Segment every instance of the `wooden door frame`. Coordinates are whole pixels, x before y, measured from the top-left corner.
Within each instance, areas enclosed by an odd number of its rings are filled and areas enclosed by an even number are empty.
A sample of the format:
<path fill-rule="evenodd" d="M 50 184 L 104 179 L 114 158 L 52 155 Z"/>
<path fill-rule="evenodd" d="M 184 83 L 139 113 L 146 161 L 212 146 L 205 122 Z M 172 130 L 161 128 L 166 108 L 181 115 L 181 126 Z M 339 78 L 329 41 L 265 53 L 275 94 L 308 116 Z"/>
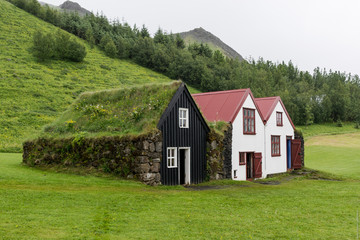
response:
<path fill-rule="evenodd" d="M 245 159 L 246 157 L 245 161 L 246 179 L 248 181 L 252 181 L 254 178 L 254 176 L 250 177 L 252 178 L 248 178 L 247 173 L 247 154 L 250 153 L 251 153 L 251 167 L 252 175 L 255 175 L 254 174 L 254 161 L 253 163 L 254 159 L 254 155 L 255 151 L 247 151 L 249 152 L 244 152 L 245 154 Z"/>
<path fill-rule="evenodd" d="M 185 150 L 184 157 L 185 157 L 184 162 L 185 180 L 184 178 L 185 185 L 190 185 L 191 183 L 191 147 L 178 147 L 178 156 L 180 156 L 180 150 Z M 180 158 L 178 158 L 178 177 L 179 185 L 181 181 L 180 176 L 181 169 L 180 162 Z"/>

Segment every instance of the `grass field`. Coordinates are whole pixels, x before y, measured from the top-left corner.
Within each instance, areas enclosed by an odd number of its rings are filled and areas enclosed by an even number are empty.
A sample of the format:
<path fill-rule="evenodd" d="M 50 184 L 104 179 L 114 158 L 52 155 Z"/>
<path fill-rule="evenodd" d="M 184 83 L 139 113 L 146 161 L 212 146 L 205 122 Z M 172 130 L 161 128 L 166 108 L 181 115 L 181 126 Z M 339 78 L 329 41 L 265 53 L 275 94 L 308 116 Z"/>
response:
<path fill-rule="evenodd" d="M 337 128 L 336 123 L 331 123 L 315 124 L 307 126 L 297 126 L 296 128 L 301 130 L 303 133 L 305 139 L 307 139 L 313 136 L 326 135 L 334 135 L 348 133 L 360 133 L 360 129 L 356 129 L 355 127 L 355 123 L 348 122 L 344 122 L 346 123 L 343 123 L 343 127 L 338 127 Z"/>
<path fill-rule="evenodd" d="M 360 180 L 360 133 L 349 133 L 351 134 L 332 135 L 316 136 L 312 137 L 306 141 L 305 146 L 306 167 L 312 168 L 347 177 Z"/>
<path fill-rule="evenodd" d="M 87 91 L 101 90 L 154 82 L 158 83 L 171 81 L 169 78 L 145 68 L 139 66 L 131 62 L 117 59 L 112 59 L 96 48 L 92 49 L 81 40 L 76 39 L 85 44 L 88 52 L 84 62 L 78 63 L 59 61 L 37 62 L 31 53 L 30 49 L 32 45 L 32 36 L 35 31 L 39 30 L 45 33 L 58 31 L 56 27 L 41 20 L 3 0 L 0 0 L 0 81 L 0 151 L 12 152 L 21 150 L 21 144 L 25 138 L 30 138 L 40 130 L 42 126 L 53 121 L 67 108 L 80 93 Z"/>
<path fill-rule="evenodd" d="M 356 210 L 360 208 L 360 182 L 355 180 L 337 181 L 325 181 L 300 178 L 274 186 L 245 182 L 224 181 L 207 183 L 209 190 L 196 191 L 179 186 L 173 187 L 149 187 L 137 182 L 120 180 L 112 177 L 102 178 L 59 173 L 30 168 L 21 165 L 21 154 L 4 154 L 0 155 L 0 239 L 356 239 Z M 210 189 L 214 184 L 219 185 L 214 189 Z"/>

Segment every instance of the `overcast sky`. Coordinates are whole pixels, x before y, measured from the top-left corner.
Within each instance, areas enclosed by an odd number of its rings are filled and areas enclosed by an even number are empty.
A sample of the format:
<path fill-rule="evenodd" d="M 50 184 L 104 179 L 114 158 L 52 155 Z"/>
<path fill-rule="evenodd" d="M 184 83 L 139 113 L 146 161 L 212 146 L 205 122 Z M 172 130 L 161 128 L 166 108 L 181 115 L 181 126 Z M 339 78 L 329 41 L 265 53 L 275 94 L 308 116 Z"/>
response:
<path fill-rule="evenodd" d="M 239 53 L 246 59 L 250 57 L 257 59 L 262 56 L 265 60 L 278 62 L 290 60 L 302 70 L 307 70 L 312 72 L 315 67 L 330 69 L 355 74 L 360 74 L 360 0 L 183 0 L 179 1 L 165 0 L 103 0 L 99 1 L 93 0 L 72 0 L 77 2 L 83 7 L 94 12 L 104 13 L 108 18 L 123 20 L 132 25 L 142 26 L 144 23 L 152 34 L 160 27 L 165 31 L 174 33 L 188 31 L 198 27 L 202 27 L 215 35 Z M 42 0 L 45 2 L 59 6 L 65 0 Z"/>

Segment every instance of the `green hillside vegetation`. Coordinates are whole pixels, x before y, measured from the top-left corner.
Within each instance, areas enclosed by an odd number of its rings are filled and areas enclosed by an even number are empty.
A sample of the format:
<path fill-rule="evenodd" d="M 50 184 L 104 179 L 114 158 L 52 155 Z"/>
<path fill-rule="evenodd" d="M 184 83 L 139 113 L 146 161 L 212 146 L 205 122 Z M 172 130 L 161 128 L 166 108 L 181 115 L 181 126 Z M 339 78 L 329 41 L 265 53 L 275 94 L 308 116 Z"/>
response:
<path fill-rule="evenodd" d="M 129 61 L 109 58 L 101 51 L 96 48 L 91 48 L 85 41 L 77 39 L 86 46 L 87 55 L 83 62 L 77 63 L 55 60 L 43 62 L 38 62 L 30 50 L 32 46 L 33 34 L 37 31 L 48 33 L 56 32 L 58 28 L 41 20 L 3 0 L 0 0 L 0 13 L 1 17 L 0 26 L 0 97 L 1 101 L 0 108 L 0 151 L 20 151 L 23 140 L 37 134 L 44 125 L 54 121 L 82 92 L 108 89 L 147 83 L 153 83 L 170 82 L 170 79 L 162 75 L 137 65 Z"/>
<path fill-rule="evenodd" d="M 207 44 L 191 44 L 187 47 L 180 35 L 168 34 L 159 28 L 152 39 L 145 25 L 140 29 L 118 21 L 109 21 L 104 15 L 89 15 L 82 17 L 76 14 L 61 13 L 49 8 L 41 8 L 39 4 L 36 5 L 36 0 L 7 0 L 43 19 L 98 46 L 110 56 L 114 58 L 130 59 L 141 65 L 166 75 L 173 79 L 180 79 L 202 91 L 214 91 L 243 88 L 251 88 L 255 97 L 280 96 L 284 103 L 295 125 L 310 125 L 314 123 L 321 123 L 343 121 L 360 122 L 360 76 L 337 71 L 316 68 L 312 73 L 300 70 L 290 62 L 275 63 L 261 59 L 257 60 L 239 61 L 232 59 L 226 58 L 218 51 L 213 52 Z"/>
<path fill-rule="evenodd" d="M 46 126 L 42 135 L 45 137 L 67 137 L 76 134 L 81 134 L 81 136 L 95 136 L 122 135 L 131 134 L 135 135 L 148 132 L 156 128 L 161 116 L 165 110 L 181 83 L 182 82 L 178 81 L 170 84 L 155 84 L 138 87 L 125 88 L 81 94 L 80 96 L 61 117 L 53 123 Z"/>

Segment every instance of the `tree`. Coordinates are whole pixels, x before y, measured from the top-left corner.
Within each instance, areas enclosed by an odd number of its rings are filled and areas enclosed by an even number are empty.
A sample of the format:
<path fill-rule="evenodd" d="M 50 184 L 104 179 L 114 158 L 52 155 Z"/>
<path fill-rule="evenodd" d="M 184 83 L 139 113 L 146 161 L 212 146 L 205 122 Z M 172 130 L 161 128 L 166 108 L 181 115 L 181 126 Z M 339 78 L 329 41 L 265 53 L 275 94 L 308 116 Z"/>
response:
<path fill-rule="evenodd" d="M 224 63 L 225 61 L 225 59 L 222 53 L 218 50 L 216 50 L 213 55 L 213 57 L 214 61 L 218 64 Z"/>
<path fill-rule="evenodd" d="M 28 1 L 26 5 L 24 6 L 26 6 L 26 10 L 30 13 L 34 15 L 39 17 L 41 12 L 42 8 L 40 4 L 37 0 L 31 0 L 29 1 Z"/>
<path fill-rule="evenodd" d="M 147 28 L 146 29 L 145 25 L 143 25 L 141 31 L 140 30 L 140 35 L 142 38 L 149 37 L 150 37 L 150 35 Z"/>
<path fill-rule="evenodd" d="M 168 36 L 164 34 L 164 33 L 160 27 L 155 34 L 154 37 L 154 43 L 159 44 L 159 43 L 161 44 L 165 44 L 169 42 Z"/>
<path fill-rule="evenodd" d="M 177 48 L 180 49 L 185 49 L 186 45 L 185 47 L 185 43 L 184 41 L 181 37 L 180 34 L 176 34 L 176 36 L 175 43 Z"/>
<path fill-rule="evenodd" d="M 104 50 L 107 56 L 112 57 L 110 58 L 115 58 L 117 55 L 117 50 L 116 46 L 112 40 L 108 41 L 110 42 L 107 42 L 104 48 Z"/>
<path fill-rule="evenodd" d="M 119 37 L 115 43 L 117 50 L 117 56 L 120 58 L 126 58 L 128 57 L 128 53 L 127 44 L 125 40 L 121 37 Z"/>
<path fill-rule="evenodd" d="M 32 46 L 33 55 L 38 58 L 38 60 L 42 61 L 53 58 L 55 54 L 54 43 L 55 42 L 54 37 L 50 34 L 44 34 L 40 31 L 36 31 L 33 36 L 33 48 Z"/>
<path fill-rule="evenodd" d="M 95 44 L 95 40 L 94 35 L 92 29 L 87 29 L 85 36 L 85 38 L 88 42 L 90 44 L 91 48 L 93 48 Z"/>

